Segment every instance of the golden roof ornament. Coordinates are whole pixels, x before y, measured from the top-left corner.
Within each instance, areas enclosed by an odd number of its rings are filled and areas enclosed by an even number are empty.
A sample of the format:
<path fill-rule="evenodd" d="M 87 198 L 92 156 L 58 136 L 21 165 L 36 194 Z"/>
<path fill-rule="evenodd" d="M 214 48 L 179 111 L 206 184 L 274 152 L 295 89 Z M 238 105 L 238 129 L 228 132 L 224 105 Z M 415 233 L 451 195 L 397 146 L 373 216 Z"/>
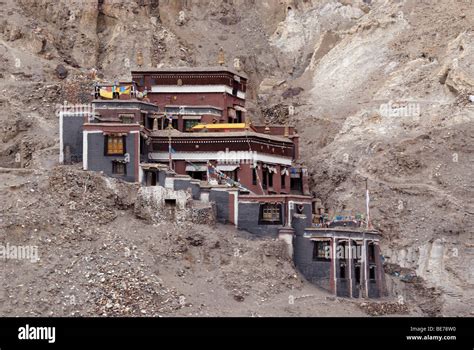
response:
<path fill-rule="evenodd" d="M 141 50 L 139 50 L 136 55 L 136 62 L 138 67 L 142 67 L 143 65 L 143 54 Z"/>
<path fill-rule="evenodd" d="M 219 49 L 218 58 L 218 64 L 222 66 L 223 65 L 225 64 L 225 57 L 224 50 L 222 47 Z"/>
<path fill-rule="evenodd" d="M 266 134 L 270 134 L 270 129 L 268 120 L 265 121 L 265 126 L 264 133 Z"/>
<path fill-rule="evenodd" d="M 245 118 L 245 129 L 249 130 L 250 128 L 251 122 L 249 118 Z"/>

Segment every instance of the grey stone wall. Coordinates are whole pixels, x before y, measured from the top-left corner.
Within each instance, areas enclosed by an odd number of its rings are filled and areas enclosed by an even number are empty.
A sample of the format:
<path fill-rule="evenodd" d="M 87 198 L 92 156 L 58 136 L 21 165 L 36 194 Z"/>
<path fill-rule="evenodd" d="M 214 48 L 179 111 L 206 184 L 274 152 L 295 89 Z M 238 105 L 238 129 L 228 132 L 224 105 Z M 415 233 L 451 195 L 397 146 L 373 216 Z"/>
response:
<path fill-rule="evenodd" d="M 200 198 L 200 188 L 199 184 L 195 183 L 192 182 L 192 180 L 184 179 L 175 179 L 174 182 L 174 189 L 177 190 L 186 190 L 190 189 L 192 193 L 192 196 L 194 200 L 199 200 Z"/>
<path fill-rule="evenodd" d="M 83 148 L 83 116 L 63 116 L 63 143 L 64 163 L 67 164 L 73 163 L 82 162 Z M 69 147 L 69 156 L 67 151 Z"/>
<path fill-rule="evenodd" d="M 349 279 L 343 279 L 337 278 L 336 282 L 337 288 L 337 296 L 344 297 L 348 297 L 352 296 L 350 294 Z M 338 268 L 338 265 L 335 266 Z"/>
<path fill-rule="evenodd" d="M 310 227 L 312 224 L 312 208 L 311 204 L 307 203 L 308 204 L 303 204 L 303 211 L 302 215 L 297 213 L 296 205 L 298 204 L 295 204 L 294 209 L 290 210 L 290 215 L 292 218 L 296 215 L 301 215 L 305 217 L 305 218 L 301 224 L 301 234 L 303 234 L 305 228 Z M 293 218 L 292 221 L 292 226 L 294 226 L 293 223 Z"/>
<path fill-rule="evenodd" d="M 158 182 L 159 186 L 165 187 L 165 183 L 167 176 L 165 171 L 159 171 L 158 174 Z"/>
<path fill-rule="evenodd" d="M 106 156 L 104 150 L 105 144 L 105 136 L 101 133 L 90 133 L 88 136 L 88 170 L 97 171 L 102 171 L 107 175 L 111 177 L 118 178 L 131 182 L 135 182 L 135 165 L 136 161 L 135 152 L 135 137 L 139 137 L 139 134 L 128 134 L 126 137 L 126 151 L 130 156 L 130 162 L 126 164 L 126 176 L 112 174 L 112 162 L 115 160 L 123 160 L 125 156 Z"/>
<path fill-rule="evenodd" d="M 301 214 L 294 214 L 292 217 L 292 226 L 295 231 L 295 236 L 303 236 L 304 234 L 305 229 L 311 225 L 311 216 L 309 216 L 305 214 L 299 215 Z"/>
<path fill-rule="evenodd" d="M 368 294 L 369 298 L 378 298 L 380 295 L 378 287 L 376 281 L 373 281 L 369 280 L 368 283 Z"/>
<path fill-rule="evenodd" d="M 313 249 L 314 243 L 310 240 L 301 236 L 295 236 L 293 241 L 294 257 L 294 263 L 297 268 L 308 281 L 326 290 L 331 291 L 330 282 L 330 277 L 331 261 L 313 261 Z"/>
<path fill-rule="evenodd" d="M 218 222 L 225 223 L 229 223 L 229 196 L 228 192 L 224 191 L 214 190 L 210 190 L 209 201 L 211 202 L 215 202 L 216 206 L 216 214 Z"/>
<path fill-rule="evenodd" d="M 260 203 L 254 203 L 248 202 L 246 203 L 239 203 L 238 220 L 238 228 L 249 232 L 253 234 L 265 236 L 272 236 L 277 237 L 279 229 L 283 226 L 281 225 L 259 225 Z"/>

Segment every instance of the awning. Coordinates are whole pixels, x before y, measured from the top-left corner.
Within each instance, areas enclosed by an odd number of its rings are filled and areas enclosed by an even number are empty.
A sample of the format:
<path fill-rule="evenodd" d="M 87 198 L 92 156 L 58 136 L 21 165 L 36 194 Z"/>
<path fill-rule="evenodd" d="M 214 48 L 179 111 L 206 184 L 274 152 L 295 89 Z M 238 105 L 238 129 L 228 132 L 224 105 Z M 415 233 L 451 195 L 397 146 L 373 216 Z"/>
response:
<path fill-rule="evenodd" d="M 228 116 L 235 119 L 236 117 L 236 110 L 233 108 L 229 107 L 228 110 Z"/>
<path fill-rule="evenodd" d="M 103 134 L 103 135 L 108 136 L 114 136 L 118 137 L 122 136 L 126 136 L 129 134 L 125 132 L 109 132 L 104 131 Z"/>
<path fill-rule="evenodd" d="M 245 127 L 245 123 L 217 123 L 215 124 L 199 124 L 192 127 L 192 130 L 202 130 L 207 129 L 211 130 L 222 129 L 244 129 Z"/>
<path fill-rule="evenodd" d="M 205 164 L 201 164 L 201 163 L 199 164 L 195 164 L 191 165 L 191 164 L 186 165 L 186 172 L 206 172 L 207 170 L 207 165 Z"/>
<path fill-rule="evenodd" d="M 193 116 L 189 115 L 185 115 L 181 118 L 183 118 L 183 120 L 196 120 L 200 121 L 201 120 L 201 116 Z"/>
<path fill-rule="evenodd" d="M 247 111 L 244 107 L 238 105 L 234 105 L 234 109 L 238 111 L 244 112 L 248 112 Z"/>
<path fill-rule="evenodd" d="M 293 178 L 299 178 L 302 176 L 300 175 L 301 169 L 299 168 L 291 167 L 290 170 L 290 177 Z"/>
<path fill-rule="evenodd" d="M 216 166 L 217 170 L 222 171 L 234 171 L 240 166 L 238 165 L 218 165 Z"/>

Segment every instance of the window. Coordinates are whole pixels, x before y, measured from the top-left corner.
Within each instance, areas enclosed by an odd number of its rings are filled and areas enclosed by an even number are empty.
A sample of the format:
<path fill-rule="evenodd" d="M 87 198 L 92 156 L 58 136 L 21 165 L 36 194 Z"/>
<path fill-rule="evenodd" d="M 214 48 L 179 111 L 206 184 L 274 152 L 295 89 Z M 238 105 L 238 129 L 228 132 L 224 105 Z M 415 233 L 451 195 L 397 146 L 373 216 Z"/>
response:
<path fill-rule="evenodd" d="M 172 119 L 171 124 L 172 128 L 176 130 L 178 130 L 178 119 L 174 119 L 176 118 Z M 166 118 L 164 120 L 164 129 L 167 129 L 169 125 L 169 120 L 170 119 Z"/>
<path fill-rule="evenodd" d="M 149 116 L 148 115 L 145 119 L 145 127 L 148 129 L 152 130 L 153 128 L 154 118 Z M 161 128 L 161 124 L 162 120 L 163 119 L 159 118 L 157 120 L 157 124 L 159 131 Z"/>
<path fill-rule="evenodd" d="M 259 224 L 267 225 L 276 224 L 281 224 L 282 222 L 282 217 L 281 204 L 261 204 L 260 207 Z"/>
<path fill-rule="evenodd" d="M 236 123 L 242 123 L 242 111 L 238 111 L 240 110 L 236 111 L 236 117 L 237 115 Z"/>
<path fill-rule="evenodd" d="M 292 191 L 296 191 L 301 192 L 302 190 L 302 183 L 301 178 L 294 178 L 292 177 L 290 182 L 290 186 Z"/>
<path fill-rule="evenodd" d="M 267 189 L 268 185 L 268 170 L 265 168 L 263 168 L 262 173 L 262 185 L 263 189 Z"/>
<path fill-rule="evenodd" d="M 375 245 L 373 243 L 369 243 L 368 246 L 368 259 L 370 263 L 375 263 Z"/>
<path fill-rule="evenodd" d="M 252 183 L 253 185 L 257 185 L 257 168 L 253 168 L 252 171 Z"/>
<path fill-rule="evenodd" d="M 119 117 L 121 119 L 122 123 L 126 124 L 130 124 L 134 122 L 134 114 L 120 114 Z M 145 113 L 142 113 L 142 117 L 144 114 Z M 143 119 L 144 121 L 144 116 Z"/>
<path fill-rule="evenodd" d="M 340 262 L 339 277 L 339 278 L 344 279 L 346 278 L 346 265 L 343 261 L 341 264 Z"/>
<path fill-rule="evenodd" d="M 106 145 L 106 155 L 124 155 L 125 153 L 125 136 L 121 136 L 107 135 L 105 139 Z"/>
<path fill-rule="evenodd" d="M 330 261 L 330 242 L 328 241 L 316 241 L 314 242 L 313 251 L 313 261 Z"/>
<path fill-rule="evenodd" d="M 273 186 L 273 174 L 274 173 L 270 172 L 268 174 L 268 184 L 271 189 Z"/>
<path fill-rule="evenodd" d="M 283 190 L 286 186 L 286 176 L 285 174 L 281 174 L 281 187 Z"/>
<path fill-rule="evenodd" d="M 112 164 L 112 173 L 116 175 L 126 175 L 126 164 L 122 162 L 117 161 L 113 161 Z"/>
<path fill-rule="evenodd" d="M 185 131 L 191 131 L 192 127 L 199 124 L 201 122 L 198 120 L 186 120 L 185 119 L 184 124 Z"/>
<path fill-rule="evenodd" d="M 374 265 L 370 265 L 369 270 L 369 280 L 374 281 L 376 280 L 376 266 Z"/>

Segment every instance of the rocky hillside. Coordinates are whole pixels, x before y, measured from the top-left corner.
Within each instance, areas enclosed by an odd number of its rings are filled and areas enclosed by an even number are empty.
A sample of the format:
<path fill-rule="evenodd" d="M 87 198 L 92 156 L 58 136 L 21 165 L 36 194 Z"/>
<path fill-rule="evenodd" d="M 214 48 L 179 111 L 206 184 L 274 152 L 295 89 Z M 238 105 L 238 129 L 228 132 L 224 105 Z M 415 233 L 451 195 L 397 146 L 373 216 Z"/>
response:
<path fill-rule="evenodd" d="M 302 161 L 310 168 L 313 192 L 331 210 L 349 208 L 363 212 L 365 179 L 370 179 L 373 224 L 384 234 L 383 252 L 388 263 L 391 293 L 419 306 L 425 314 L 468 315 L 473 304 L 474 264 L 472 233 L 474 210 L 473 154 L 474 82 L 474 5 L 472 1 L 360 0 L 351 1 L 305 0 L 231 0 L 139 0 L 129 1 L 107 0 L 3 0 L 0 9 L 0 65 L 2 141 L 0 145 L 0 166 L 7 168 L 21 167 L 39 171 L 53 167 L 57 159 L 58 141 L 55 105 L 64 101 L 85 103 L 90 97 L 90 76 L 95 69 L 99 77 L 112 81 L 127 76 L 141 56 L 145 67 L 215 65 L 220 47 L 224 49 L 229 67 L 237 60 L 251 79 L 248 105 L 254 119 L 295 123 L 302 139 Z M 12 189 L 2 188 L 2 198 L 6 198 Z"/>

